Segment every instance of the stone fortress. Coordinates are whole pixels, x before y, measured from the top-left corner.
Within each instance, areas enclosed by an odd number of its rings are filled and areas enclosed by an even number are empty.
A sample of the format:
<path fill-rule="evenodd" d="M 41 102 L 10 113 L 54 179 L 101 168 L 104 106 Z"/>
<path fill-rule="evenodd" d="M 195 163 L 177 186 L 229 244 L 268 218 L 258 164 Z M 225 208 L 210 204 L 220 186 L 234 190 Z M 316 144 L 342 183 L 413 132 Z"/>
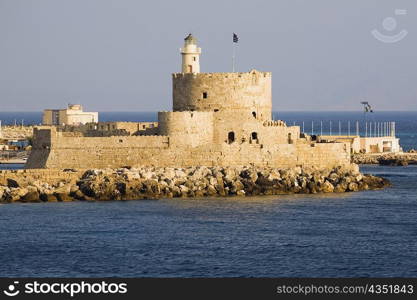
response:
<path fill-rule="evenodd" d="M 162 111 L 158 113 L 158 122 L 94 122 L 78 126 L 42 126 L 35 129 L 33 148 L 25 168 L 75 169 L 98 168 L 141 167 L 145 166 L 166 167 L 215 166 L 249 166 L 283 168 L 289 168 L 297 166 L 308 167 L 330 168 L 350 165 L 350 142 L 317 141 L 310 136 L 300 132 L 300 126 L 288 126 L 282 121 L 272 119 L 271 73 L 254 70 L 244 73 L 200 73 L 200 49 L 195 38 L 190 34 L 185 39 L 184 46 L 181 50 L 182 60 L 182 72 L 172 74 L 173 102 L 173 111 Z"/>

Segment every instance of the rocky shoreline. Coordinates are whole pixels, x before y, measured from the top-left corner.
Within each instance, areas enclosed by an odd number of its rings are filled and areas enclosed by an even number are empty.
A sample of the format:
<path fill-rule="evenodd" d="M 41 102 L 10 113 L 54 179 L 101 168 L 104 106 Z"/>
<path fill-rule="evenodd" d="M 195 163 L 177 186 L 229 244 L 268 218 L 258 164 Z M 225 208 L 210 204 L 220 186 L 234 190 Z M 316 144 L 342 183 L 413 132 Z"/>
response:
<path fill-rule="evenodd" d="M 226 167 L 158 168 L 130 168 L 77 171 L 73 170 L 63 170 L 64 174 L 68 174 L 66 178 L 48 181 L 42 180 L 41 176 L 32 176 L 37 173 L 33 171 L 31 177 L 15 174 L 11 171 L 4 173 L 0 185 L 0 203 L 25 202 L 94 201 L 119 200 L 154 199 L 180 197 L 250 196 L 261 195 L 304 194 L 354 192 L 358 191 L 378 189 L 390 186 L 390 182 L 386 179 L 370 175 L 360 174 L 358 165 L 352 164 L 350 168 L 337 168 L 330 170 L 322 170 L 302 168 L 282 169 L 247 167 Z"/>
<path fill-rule="evenodd" d="M 405 152 L 403 153 L 396 153 L 374 154 L 354 154 L 352 157 L 352 162 L 359 164 L 375 164 L 389 166 L 398 166 L 417 165 L 417 153 L 413 152 Z"/>

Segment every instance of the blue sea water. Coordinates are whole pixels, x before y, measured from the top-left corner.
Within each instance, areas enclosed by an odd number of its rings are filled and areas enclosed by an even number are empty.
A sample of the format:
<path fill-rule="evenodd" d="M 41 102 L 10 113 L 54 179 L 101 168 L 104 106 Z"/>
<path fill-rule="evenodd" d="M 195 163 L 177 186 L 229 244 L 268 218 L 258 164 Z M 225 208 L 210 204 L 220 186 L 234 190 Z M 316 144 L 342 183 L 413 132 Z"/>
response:
<path fill-rule="evenodd" d="M 107 276 L 128 277 L 357 277 L 379 276 L 384 277 L 400 276 L 417 277 L 417 228 L 416 224 L 417 202 L 417 166 L 401 167 L 364 166 L 363 171 L 385 176 L 393 182 L 393 187 L 385 190 L 326 195 L 309 195 L 239 198 L 146 200 L 119 202 L 85 202 L 0 205 L 0 277 L 34 276 L 95 277 Z"/>
<path fill-rule="evenodd" d="M 105 276 L 128 277 L 310 277 L 417 277 L 417 184 L 417 166 L 399 167 L 364 166 L 361 171 L 386 177 L 393 182 L 393 187 L 384 190 L 342 194 L 276 196 L 245 198 L 181 199 L 131 201 L 18 204 L 0 205 L 0 277 L 40 276 L 45 277 L 101 277 Z M 397 130 L 404 148 L 416 148 L 417 112 L 378 113 L 376 121 L 397 121 Z M 306 132 L 310 130 L 307 123 L 334 120 L 355 120 L 361 117 L 360 113 L 286 113 L 276 114 L 275 118 L 300 125 L 304 120 Z M 101 120 L 156 121 L 156 113 L 133 113 L 101 113 Z M 39 123 L 40 114 L 30 113 L 27 117 Z M 0 165 L 0 168 L 19 168 L 19 165 Z M 0 119 L 5 120 L 5 113 L 0 113 Z"/>

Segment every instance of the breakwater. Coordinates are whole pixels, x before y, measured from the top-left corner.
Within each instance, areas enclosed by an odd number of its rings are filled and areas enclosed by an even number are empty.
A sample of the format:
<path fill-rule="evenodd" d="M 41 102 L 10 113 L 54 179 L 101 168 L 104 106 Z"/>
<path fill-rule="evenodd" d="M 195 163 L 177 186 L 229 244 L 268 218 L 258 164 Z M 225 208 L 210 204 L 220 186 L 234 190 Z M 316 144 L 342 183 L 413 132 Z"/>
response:
<path fill-rule="evenodd" d="M 179 168 L 134 168 L 77 170 L 32 170 L 0 171 L 0 202 L 4 203 L 19 202 L 93 201 L 117 200 L 152 199 L 179 197 L 250 196 L 258 195 L 305 194 L 315 193 L 350 192 L 383 188 L 390 185 L 388 180 L 375 176 L 361 174 L 357 165 L 353 164 L 349 167 L 320 170 L 313 168 L 300 168 L 282 169 L 247 167 L 201 167 Z"/>
<path fill-rule="evenodd" d="M 369 154 L 354 154 L 352 157 L 352 161 L 357 164 L 373 164 L 393 166 L 398 166 L 417 165 L 417 154 L 414 149 L 409 152 L 393 153 Z"/>

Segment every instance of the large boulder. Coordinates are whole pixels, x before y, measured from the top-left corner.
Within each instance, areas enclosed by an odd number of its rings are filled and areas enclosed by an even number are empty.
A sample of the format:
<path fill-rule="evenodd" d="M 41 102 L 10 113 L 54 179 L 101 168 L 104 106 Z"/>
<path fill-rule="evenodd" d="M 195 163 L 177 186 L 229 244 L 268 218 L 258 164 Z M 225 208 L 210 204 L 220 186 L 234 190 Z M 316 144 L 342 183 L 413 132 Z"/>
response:
<path fill-rule="evenodd" d="M 58 201 L 63 202 L 69 202 L 74 201 L 74 198 L 69 195 L 69 193 L 54 193 L 54 195 Z"/>
<path fill-rule="evenodd" d="M 327 193 L 333 193 L 335 188 L 334 187 L 330 182 L 326 180 L 322 185 L 321 188 L 322 192 Z"/>
<path fill-rule="evenodd" d="M 356 182 L 353 182 L 349 183 L 348 187 L 349 191 L 350 191 L 354 192 L 359 191 L 359 187 L 357 183 Z"/>
<path fill-rule="evenodd" d="M 58 200 L 56 196 L 52 194 L 48 194 L 42 193 L 44 194 L 40 194 L 40 200 L 44 202 L 57 202 Z"/>
<path fill-rule="evenodd" d="M 37 191 L 32 191 L 34 190 L 30 191 L 25 195 L 21 198 L 21 201 L 26 202 L 39 202 L 41 201 L 39 192 Z"/>

